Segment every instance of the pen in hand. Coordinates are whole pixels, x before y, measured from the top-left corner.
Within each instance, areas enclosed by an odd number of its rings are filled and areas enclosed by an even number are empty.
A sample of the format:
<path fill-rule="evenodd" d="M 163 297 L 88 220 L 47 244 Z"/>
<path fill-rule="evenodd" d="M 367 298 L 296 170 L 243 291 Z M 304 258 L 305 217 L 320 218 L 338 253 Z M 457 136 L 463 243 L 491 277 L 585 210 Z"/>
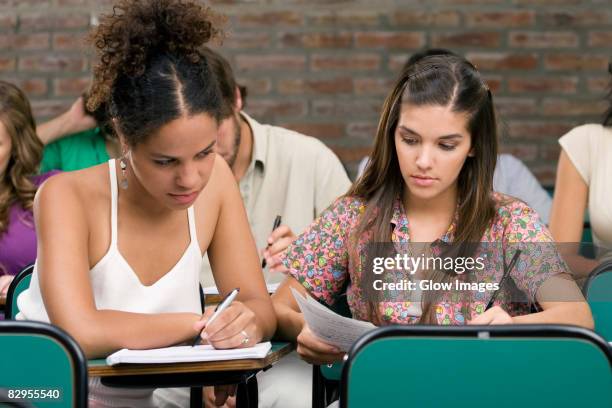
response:
<path fill-rule="evenodd" d="M 496 299 L 498 293 L 501 289 L 507 278 L 514 267 L 516 263 L 521 252 L 518 248 L 505 271 L 501 279 L 497 290 L 494 292 L 485 309 L 485 311 L 490 309 L 493 305 Z"/>
<path fill-rule="evenodd" d="M 200 340 L 202 331 L 216 319 L 220 313 L 224 311 L 233 301 L 239 293 L 239 288 L 235 288 L 225 296 L 223 300 L 217 305 L 213 314 L 207 322 L 205 326 L 201 329 L 194 339 L 192 345 L 192 347 L 196 346 Z"/>
<path fill-rule="evenodd" d="M 281 222 L 281 216 L 279 215 L 277 215 L 274 221 L 273 225 L 272 232 L 278 228 L 280 226 Z M 265 257 L 262 261 L 262 266 L 261 264 L 262 269 L 266 267 L 266 260 Z M 266 249 L 270 247 L 270 245 L 269 243 L 266 247 Z"/>

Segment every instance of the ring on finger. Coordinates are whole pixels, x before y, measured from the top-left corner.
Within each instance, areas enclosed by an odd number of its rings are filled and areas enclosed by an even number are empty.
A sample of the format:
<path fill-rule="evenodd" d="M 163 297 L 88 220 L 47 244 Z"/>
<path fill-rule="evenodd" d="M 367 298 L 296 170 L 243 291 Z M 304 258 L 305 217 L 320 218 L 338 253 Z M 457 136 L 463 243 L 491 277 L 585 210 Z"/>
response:
<path fill-rule="evenodd" d="M 243 341 L 242 339 L 241 344 L 245 345 L 249 343 L 250 339 L 250 338 L 247 333 L 243 330 L 242 329 L 241 333 L 243 337 Z"/>

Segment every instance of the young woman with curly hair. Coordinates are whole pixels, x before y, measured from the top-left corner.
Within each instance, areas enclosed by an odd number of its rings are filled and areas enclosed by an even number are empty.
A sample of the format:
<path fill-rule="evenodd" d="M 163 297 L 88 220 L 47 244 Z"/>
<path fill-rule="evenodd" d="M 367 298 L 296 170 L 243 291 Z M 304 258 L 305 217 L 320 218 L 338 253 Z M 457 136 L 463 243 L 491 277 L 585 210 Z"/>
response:
<path fill-rule="evenodd" d="M 103 16 L 91 37 L 100 57 L 87 105 L 93 112 L 100 103 L 108 103 L 111 122 L 121 144 L 122 155 L 119 160 L 56 176 L 38 192 L 34 209 L 40 249 L 30 287 L 18 299 L 21 318 L 48 321 L 63 328 L 75 338 L 88 357 L 102 357 L 122 348 L 143 349 L 163 347 L 189 341 L 204 327 L 202 337 L 217 348 L 250 347 L 274 334 L 276 321 L 239 191 L 230 169 L 222 158 L 214 153 L 221 108 L 221 97 L 217 82 L 199 48 L 219 34 L 210 11 L 197 3 L 174 0 L 124 1 L 114 6 L 112 15 Z M 239 286 L 240 295 L 212 324 L 206 325 L 212 309 L 201 314 L 198 285 L 202 256 L 207 250 L 217 287 L 223 295 Z M 127 390 L 103 387 L 97 378 L 90 381 L 90 404 L 97 406 L 152 406 L 152 390 Z"/>
<path fill-rule="evenodd" d="M 41 159 L 43 146 L 37 135 L 29 101 L 21 90 L 8 82 L 0 81 L 0 296 L 5 296 L 9 285 L 15 275 L 26 266 L 32 264 L 36 258 L 36 237 L 32 212 L 34 196 L 38 187 L 55 172 L 37 175 L 38 169 Z"/>

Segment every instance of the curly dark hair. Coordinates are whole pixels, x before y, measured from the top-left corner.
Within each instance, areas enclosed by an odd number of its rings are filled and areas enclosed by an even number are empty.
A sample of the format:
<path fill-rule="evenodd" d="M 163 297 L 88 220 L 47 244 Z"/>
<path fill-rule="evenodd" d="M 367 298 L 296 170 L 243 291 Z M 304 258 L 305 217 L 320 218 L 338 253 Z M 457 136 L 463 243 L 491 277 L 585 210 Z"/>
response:
<path fill-rule="evenodd" d="M 37 135 L 30 104 L 26 96 L 19 88 L 12 84 L 4 81 L 0 81 L 0 119 L 11 139 L 12 146 L 10 158 L 5 172 L 0 177 L 0 236 L 8 229 L 9 215 L 9 210 L 14 203 L 18 203 L 23 209 L 31 211 L 33 207 L 33 201 L 37 188 L 30 178 L 37 173 L 42 156 L 43 146 Z"/>
<path fill-rule="evenodd" d="M 221 20 L 207 8 L 193 1 L 169 0 L 120 0 L 114 5 L 112 14 L 102 15 L 99 26 L 89 35 L 89 42 L 95 46 L 99 60 L 94 69 L 94 79 L 87 102 L 87 109 L 94 112 L 101 104 L 108 103 L 108 116 L 115 119 L 116 130 L 125 137 L 128 144 L 135 145 L 146 139 L 153 131 L 184 114 L 210 113 L 216 119 L 220 119 L 221 99 L 217 80 L 199 49 L 222 34 L 216 23 Z"/>

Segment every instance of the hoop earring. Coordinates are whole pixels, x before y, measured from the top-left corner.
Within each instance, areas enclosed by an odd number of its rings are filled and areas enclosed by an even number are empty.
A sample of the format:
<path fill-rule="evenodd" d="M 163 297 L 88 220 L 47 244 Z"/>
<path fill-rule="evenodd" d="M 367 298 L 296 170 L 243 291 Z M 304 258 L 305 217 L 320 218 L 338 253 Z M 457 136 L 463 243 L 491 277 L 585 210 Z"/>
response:
<path fill-rule="evenodd" d="M 120 158 L 120 163 L 119 161 L 121 172 L 121 177 L 120 184 L 119 184 L 121 189 L 126 190 L 128 187 L 128 182 L 127 178 L 126 173 L 127 164 L 125 160 L 125 155 Z"/>

